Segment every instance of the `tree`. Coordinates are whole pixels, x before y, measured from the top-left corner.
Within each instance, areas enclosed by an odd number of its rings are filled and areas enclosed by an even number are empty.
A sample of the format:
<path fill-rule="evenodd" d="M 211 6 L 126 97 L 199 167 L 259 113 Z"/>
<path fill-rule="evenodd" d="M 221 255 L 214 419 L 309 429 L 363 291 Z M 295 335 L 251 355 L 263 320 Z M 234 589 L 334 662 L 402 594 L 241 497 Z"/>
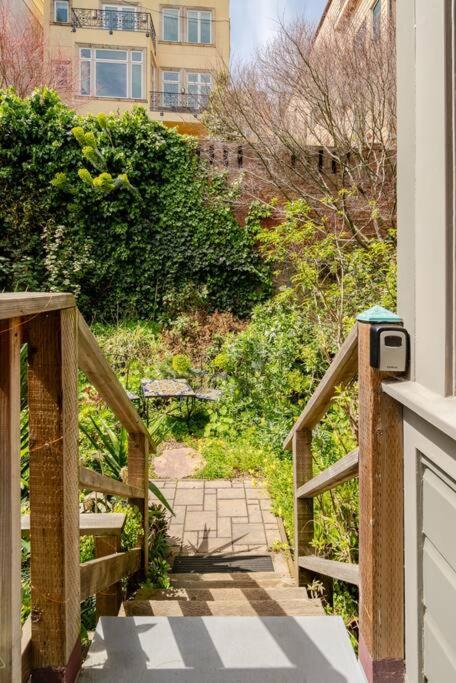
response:
<path fill-rule="evenodd" d="M 204 122 L 214 134 L 244 145 L 245 189 L 250 199 L 276 195 L 285 200 L 304 199 L 324 225 L 337 226 L 362 245 L 366 245 L 370 237 L 383 238 L 395 225 L 396 203 L 396 116 L 394 26 L 385 27 L 381 40 L 371 40 L 362 32 L 328 30 L 316 40 L 313 31 L 305 22 L 300 21 L 288 27 L 282 24 L 275 40 L 258 54 L 253 63 L 237 66 L 229 76 L 227 72 L 219 75 Z"/>
<path fill-rule="evenodd" d="M 72 95 L 72 63 L 67 59 L 62 58 L 58 49 L 53 52 L 52 59 L 45 48 L 43 30 L 37 20 L 31 14 L 24 12 L 20 13 L 8 2 L 0 6 L 0 90 L 12 86 L 20 97 L 26 97 L 37 87 L 46 86 L 57 90 L 63 99 L 68 102 Z"/>

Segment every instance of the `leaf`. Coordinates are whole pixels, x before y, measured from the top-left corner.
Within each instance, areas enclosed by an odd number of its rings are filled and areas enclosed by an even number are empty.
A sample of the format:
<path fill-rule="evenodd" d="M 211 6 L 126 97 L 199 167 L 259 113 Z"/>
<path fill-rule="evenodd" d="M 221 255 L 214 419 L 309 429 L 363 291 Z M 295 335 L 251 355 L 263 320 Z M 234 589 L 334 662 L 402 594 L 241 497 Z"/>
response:
<path fill-rule="evenodd" d="M 176 515 L 175 514 L 172 508 L 167 500 L 163 494 L 160 490 L 153 482 L 149 480 L 149 489 L 158 499 L 168 510 L 174 517 Z"/>

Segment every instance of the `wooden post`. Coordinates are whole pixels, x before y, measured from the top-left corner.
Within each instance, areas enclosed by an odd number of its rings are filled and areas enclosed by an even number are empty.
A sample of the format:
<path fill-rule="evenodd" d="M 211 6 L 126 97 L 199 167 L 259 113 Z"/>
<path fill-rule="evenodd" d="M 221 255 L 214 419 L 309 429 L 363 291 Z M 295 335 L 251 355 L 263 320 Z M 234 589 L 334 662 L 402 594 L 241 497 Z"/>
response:
<path fill-rule="evenodd" d="M 73 682 L 77 677 L 81 662 L 80 639 L 80 587 L 78 481 L 77 347 L 76 308 L 69 308 L 40 315 L 31 319 L 28 326 L 29 356 L 28 386 L 30 431 L 30 520 L 32 607 L 33 683 Z"/>
<path fill-rule="evenodd" d="M 359 324 L 359 460 L 360 502 L 360 635 L 359 656 L 369 683 L 396 683 L 404 679 L 404 606 L 403 511 L 403 439 L 402 410 L 398 403 L 382 392 L 381 382 L 393 374 L 380 372 L 370 367 L 370 335 L 371 325 L 369 321 Z"/>
<path fill-rule="evenodd" d="M 122 589 L 121 582 L 117 582 L 101 592 L 96 594 L 96 617 L 97 621 L 102 616 L 118 616 L 119 610 L 122 603 Z M 98 559 L 121 551 L 120 535 L 112 535 L 110 536 L 95 536 L 95 555 Z"/>
<path fill-rule="evenodd" d="M 146 574 L 148 567 L 148 494 L 149 472 L 149 443 L 146 435 L 142 434 L 130 434 L 128 441 L 128 484 L 144 490 L 144 499 L 129 499 L 129 503 L 138 507 L 141 512 L 143 519 L 143 524 L 144 536 L 142 545 L 143 549 L 142 572 Z"/>
<path fill-rule="evenodd" d="M 0 679 L 1 683 L 15 683 L 21 680 L 21 626 L 20 619 L 21 593 L 20 572 L 21 568 L 20 513 L 20 356 L 21 334 L 20 319 L 8 319 L 0 322 Z"/>
<path fill-rule="evenodd" d="M 294 518 L 295 534 L 294 552 L 295 558 L 295 572 L 299 585 L 302 586 L 312 582 L 313 578 L 312 574 L 299 567 L 299 556 L 313 554 L 312 543 L 314 532 L 314 516 L 313 511 L 314 507 L 312 498 L 296 498 L 296 490 L 312 478 L 312 456 L 311 452 L 312 436 L 311 430 L 304 429 L 300 431 L 296 431 L 293 436 L 293 455 L 295 502 Z"/>

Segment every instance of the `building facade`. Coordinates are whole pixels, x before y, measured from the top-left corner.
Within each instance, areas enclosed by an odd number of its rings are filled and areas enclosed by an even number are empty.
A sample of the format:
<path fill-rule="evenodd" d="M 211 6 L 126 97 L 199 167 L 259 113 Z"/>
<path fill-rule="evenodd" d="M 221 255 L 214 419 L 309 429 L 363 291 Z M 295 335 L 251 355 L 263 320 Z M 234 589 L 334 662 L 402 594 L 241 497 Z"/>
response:
<path fill-rule="evenodd" d="M 216 71 L 230 61 L 230 33 L 229 0 L 198 0 L 197 6 L 192 5 L 191 0 L 142 0 L 142 2 L 121 0 L 44 0 L 43 17 L 44 36 L 49 56 L 62 78 L 74 90 L 74 106 L 80 113 L 123 112 L 139 104 L 146 108 L 153 119 L 178 128 L 180 132 L 198 135 L 205 131 L 199 119 L 213 84 Z"/>
<path fill-rule="evenodd" d="M 315 43 L 334 32 L 351 33 L 356 41 L 365 40 L 370 37 L 374 40 L 380 40 L 385 27 L 394 19 L 396 11 L 396 0 L 328 0 L 316 32 Z"/>

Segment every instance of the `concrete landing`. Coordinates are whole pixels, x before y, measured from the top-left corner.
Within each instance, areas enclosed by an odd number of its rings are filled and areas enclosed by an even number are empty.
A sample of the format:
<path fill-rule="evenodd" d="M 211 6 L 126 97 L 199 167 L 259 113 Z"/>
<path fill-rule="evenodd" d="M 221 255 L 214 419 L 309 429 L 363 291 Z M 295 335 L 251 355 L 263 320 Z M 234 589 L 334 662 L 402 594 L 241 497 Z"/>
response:
<path fill-rule="evenodd" d="M 366 683 L 358 665 L 342 620 L 337 617 L 213 617 L 170 617 L 102 618 L 98 624 L 96 634 L 79 680 L 85 683 Z"/>

